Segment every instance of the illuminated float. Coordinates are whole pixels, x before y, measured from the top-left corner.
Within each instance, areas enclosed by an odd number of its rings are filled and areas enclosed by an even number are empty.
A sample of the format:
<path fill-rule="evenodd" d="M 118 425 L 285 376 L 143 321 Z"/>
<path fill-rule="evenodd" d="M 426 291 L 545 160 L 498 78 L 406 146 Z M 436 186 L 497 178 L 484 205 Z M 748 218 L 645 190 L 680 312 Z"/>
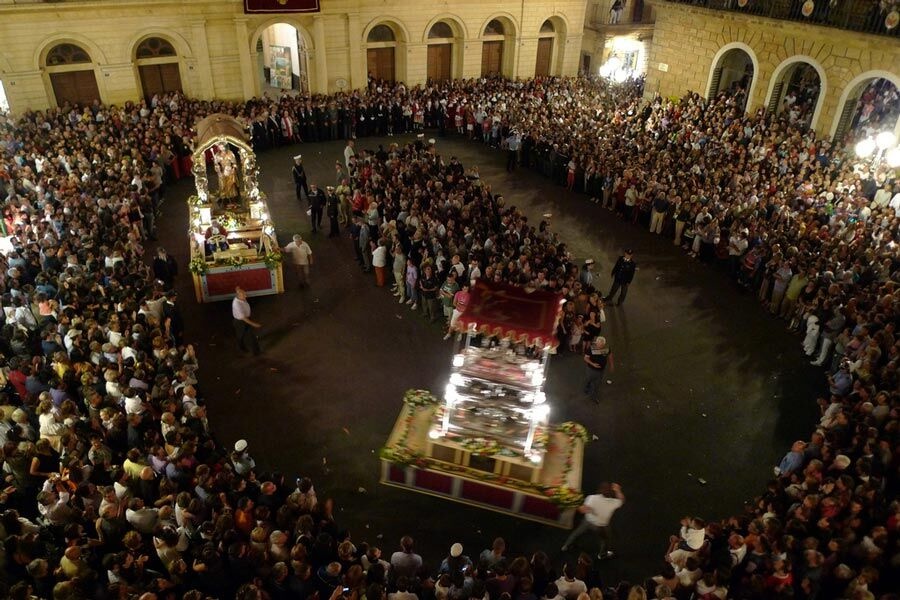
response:
<path fill-rule="evenodd" d="M 571 527 L 577 507 L 582 501 L 581 485 L 583 448 L 588 436 L 584 427 L 572 421 L 553 426 L 549 421 L 551 408 L 543 389 L 551 350 L 558 345 L 555 332 L 564 299 L 558 294 L 480 280 L 472 287 L 469 306 L 456 324 L 463 340 L 453 355 L 450 374 L 441 399 L 426 390 L 409 390 L 404 397 L 405 405 L 381 454 L 380 482 L 562 527 Z"/>
<path fill-rule="evenodd" d="M 188 198 L 190 255 L 189 268 L 193 276 L 195 292 L 198 302 L 208 302 L 233 298 L 235 286 L 243 287 L 249 297 L 283 292 L 282 258 L 264 193 L 259 190 L 256 157 L 249 143 L 245 126 L 229 115 L 216 113 L 196 123 L 192 170 L 197 194 Z M 210 171 L 214 172 L 217 183 L 215 191 L 209 188 Z"/>

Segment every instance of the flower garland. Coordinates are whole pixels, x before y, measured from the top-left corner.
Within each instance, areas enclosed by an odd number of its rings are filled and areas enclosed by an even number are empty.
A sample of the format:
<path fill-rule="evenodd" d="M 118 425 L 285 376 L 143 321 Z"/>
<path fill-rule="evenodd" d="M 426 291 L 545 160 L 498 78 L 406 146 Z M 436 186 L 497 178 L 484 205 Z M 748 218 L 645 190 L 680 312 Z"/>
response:
<path fill-rule="evenodd" d="M 414 407 L 420 407 L 433 406 L 439 404 L 438 398 L 428 390 L 416 389 L 409 389 L 404 393 L 403 402 L 408 405 Z"/>
<path fill-rule="evenodd" d="M 503 447 L 494 439 L 481 437 L 475 437 L 473 438 L 462 438 L 457 441 L 464 449 L 476 455 L 487 456 L 491 456 L 499 453 Z"/>
<path fill-rule="evenodd" d="M 567 421 L 557 426 L 556 430 L 567 435 L 568 437 L 579 439 L 586 444 L 589 440 L 589 434 L 584 426 L 574 421 Z"/>

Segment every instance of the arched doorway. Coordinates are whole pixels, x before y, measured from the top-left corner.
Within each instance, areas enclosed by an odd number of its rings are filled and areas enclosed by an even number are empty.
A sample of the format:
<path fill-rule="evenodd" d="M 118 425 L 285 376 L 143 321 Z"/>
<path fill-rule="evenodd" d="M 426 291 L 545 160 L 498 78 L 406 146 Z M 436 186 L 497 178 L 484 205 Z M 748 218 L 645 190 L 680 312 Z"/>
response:
<path fill-rule="evenodd" d="M 737 46 L 724 51 L 713 64 L 707 97 L 711 100 L 722 93 L 728 94 L 736 99 L 740 110 L 745 109 L 755 75 L 754 59 L 748 51 Z"/>
<path fill-rule="evenodd" d="M 284 91 L 307 92 L 309 88 L 308 50 L 303 37 L 297 27 L 287 23 L 274 23 L 262 31 L 256 45 L 258 79 L 260 92 L 279 94 Z"/>
<path fill-rule="evenodd" d="M 142 91 L 147 102 L 154 96 L 172 92 L 183 92 L 177 53 L 174 47 L 169 41 L 159 37 L 149 37 L 138 44 L 135 50 L 135 61 L 139 74 Z"/>
<path fill-rule="evenodd" d="M 93 62 L 88 52 L 79 45 L 71 43 L 62 43 L 54 46 L 47 52 L 43 66 L 49 77 L 54 98 L 57 106 L 76 105 L 88 105 L 101 100 Z"/>
<path fill-rule="evenodd" d="M 841 140 L 857 131 L 861 137 L 883 131 L 896 131 L 900 125 L 900 96 L 896 76 L 880 76 L 873 74 L 868 77 L 862 76 L 855 82 L 850 83 L 844 93 L 843 103 L 833 135 L 834 140 Z"/>
<path fill-rule="evenodd" d="M 396 31 L 386 23 L 382 23 L 373 27 L 369 32 L 366 39 L 367 74 L 371 79 L 393 82 L 397 79 L 397 54 L 398 36 Z"/>
<path fill-rule="evenodd" d="M 823 82 L 819 70 L 813 64 L 802 59 L 797 59 L 782 66 L 776 70 L 771 87 L 767 109 L 769 113 L 782 117 L 795 124 L 814 127 L 816 121 L 823 96 Z"/>
<path fill-rule="evenodd" d="M 507 35 L 506 28 L 501 20 L 495 18 L 489 21 L 482 34 L 482 59 L 481 72 L 482 76 L 487 76 L 504 74 L 504 59 L 506 35 Z"/>
<path fill-rule="evenodd" d="M 549 18 L 541 25 L 538 36 L 538 43 L 535 67 L 535 77 L 543 77 L 554 75 L 558 73 L 563 40 L 565 32 L 563 24 L 556 18 Z"/>
<path fill-rule="evenodd" d="M 459 70 L 457 54 L 458 40 L 462 39 L 461 33 L 449 22 L 445 20 L 439 20 L 429 28 L 427 36 L 427 79 L 434 81 L 445 81 L 453 78 L 455 71 Z"/>

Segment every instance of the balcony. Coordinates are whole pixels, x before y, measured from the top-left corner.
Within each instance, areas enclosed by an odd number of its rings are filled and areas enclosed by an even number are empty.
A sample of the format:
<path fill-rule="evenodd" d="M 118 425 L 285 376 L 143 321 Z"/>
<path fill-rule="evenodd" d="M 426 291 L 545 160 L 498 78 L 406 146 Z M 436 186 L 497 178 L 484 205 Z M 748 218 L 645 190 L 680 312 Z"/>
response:
<path fill-rule="evenodd" d="M 704 8 L 797 22 L 885 36 L 897 37 L 900 32 L 900 0 L 816 0 L 812 1 L 796 0 L 653 0 L 675 4 L 682 4 Z"/>
<path fill-rule="evenodd" d="M 614 0 L 601 0 L 594 4 L 589 13 L 589 19 L 586 27 L 610 36 L 620 36 L 643 32 L 652 32 L 654 24 L 655 15 L 649 1 L 635 0 L 623 0 L 624 7 L 619 14 L 615 15 L 611 9 Z"/>

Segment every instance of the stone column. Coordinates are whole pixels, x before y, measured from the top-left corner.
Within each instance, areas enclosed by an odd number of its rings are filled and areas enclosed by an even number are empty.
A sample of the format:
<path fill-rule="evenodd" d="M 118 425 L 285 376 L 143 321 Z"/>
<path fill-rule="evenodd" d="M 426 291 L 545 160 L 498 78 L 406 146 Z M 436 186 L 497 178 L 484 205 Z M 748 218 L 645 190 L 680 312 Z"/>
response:
<path fill-rule="evenodd" d="M 362 47 L 362 29 L 358 13 L 348 13 L 348 34 L 349 48 L 348 52 L 349 66 L 349 85 L 351 89 L 357 89 L 365 87 L 367 83 L 366 62 L 366 54 Z"/>
<path fill-rule="evenodd" d="M 254 63 L 249 44 L 247 25 L 247 17 L 234 17 L 236 44 L 240 66 L 242 95 L 245 100 L 248 100 L 256 95 L 257 90 L 256 83 L 256 73 L 254 67 Z"/>
<path fill-rule="evenodd" d="M 315 82 L 310 82 L 311 93 L 315 93 L 328 94 L 328 75 L 326 49 L 325 20 L 326 16 L 318 14 L 313 17 L 313 37 L 315 49 L 315 54 L 314 58 L 316 67 L 315 78 Z"/>

